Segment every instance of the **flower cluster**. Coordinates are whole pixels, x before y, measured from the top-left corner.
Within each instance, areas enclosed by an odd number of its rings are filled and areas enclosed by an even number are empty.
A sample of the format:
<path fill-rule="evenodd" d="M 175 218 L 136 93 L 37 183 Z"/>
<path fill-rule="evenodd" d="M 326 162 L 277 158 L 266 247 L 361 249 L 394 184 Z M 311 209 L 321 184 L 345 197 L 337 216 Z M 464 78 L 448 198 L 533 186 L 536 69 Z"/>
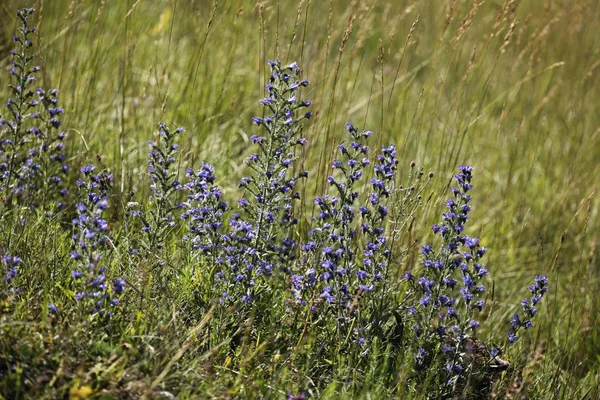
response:
<path fill-rule="evenodd" d="M 264 108 L 263 117 L 254 117 L 253 122 L 263 129 L 264 136 L 252 135 L 251 140 L 260 150 L 245 161 L 253 174 L 241 179 L 239 186 L 245 190 L 244 196 L 237 201 L 243 212 L 243 216 L 238 213 L 233 214 L 229 221 L 229 232 L 221 237 L 223 253 L 217 260 L 221 264 L 216 275 L 222 289 L 221 300 L 241 300 L 246 303 L 254 300 L 257 291 L 255 287 L 256 279 L 266 280 L 276 272 L 281 272 L 286 276 L 289 271 L 289 265 L 295 257 L 296 242 L 291 239 L 291 228 L 299 222 L 293 214 L 292 201 L 300 198 L 296 188 L 297 181 L 308 176 L 307 172 L 293 173 L 292 167 L 296 157 L 295 149 L 307 142 L 301 135 L 303 121 L 311 118 L 312 114 L 303 110 L 312 102 L 300 100 L 300 89 L 309 85 L 308 81 L 300 79 L 300 70 L 296 63 L 284 66 L 278 60 L 269 62 L 271 73 L 266 88 L 268 96 L 259 101 Z"/>
<path fill-rule="evenodd" d="M 355 205 L 360 193 L 356 190 L 357 182 L 363 177 L 363 168 L 371 163 L 367 157 L 368 147 L 364 143 L 371 133 L 367 132 L 360 132 L 352 125 L 348 123 L 347 128 L 352 140 L 350 146 L 339 144 L 338 149 L 342 159 L 333 161 L 332 168 L 340 172 L 338 177 L 331 176 L 327 178 L 329 185 L 337 191 L 337 195 L 326 194 L 320 197 L 315 198 L 315 203 L 318 207 L 318 214 L 315 218 L 315 226 L 309 233 L 309 241 L 302 246 L 302 263 L 310 267 L 302 277 L 298 276 L 296 281 L 306 281 L 306 290 L 314 287 L 317 282 L 316 290 L 308 295 L 312 297 L 317 295 L 328 304 L 337 303 L 341 309 L 345 309 L 353 293 L 347 282 L 355 273 L 357 277 L 363 277 L 363 271 L 355 271 L 354 252 L 351 242 L 357 233 L 354 222 L 356 215 Z"/>
<path fill-rule="evenodd" d="M 12 63 L 9 70 L 12 82 L 9 86 L 13 97 L 9 98 L 6 104 L 8 119 L 0 119 L 0 191 L 4 192 L 6 205 L 10 206 L 13 198 L 23 205 L 34 207 L 50 201 L 58 201 L 57 207 L 62 208 L 64 204 L 61 200 L 67 193 L 64 176 L 69 172 L 69 166 L 65 164 L 64 144 L 65 132 L 60 131 L 61 122 L 59 118 L 64 111 L 58 104 L 58 89 L 46 91 L 40 88 L 33 90 L 35 75 L 41 69 L 37 66 L 33 66 L 34 56 L 32 50 L 33 44 L 30 37 L 36 29 L 29 26 L 29 19 L 34 9 L 22 9 L 17 14 L 22 24 L 13 39 L 17 46 L 16 50 L 11 51 Z"/>
<path fill-rule="evenodd" d="M 332 166 L 337 174 L 328 177 L 327 182 L 336 193 L 323 195 L 315 199 L 319 214 L 314 218 L 314 227 L 309 233 L 309 240 L 301 246 L 301 260 L 297 273 L 292 276 L 292 288 L 296 301 L 302 305 L 310 305 L 314 311 L 319 303 L 333 310 L 339 317 L 341 323 L 350 312 L 350 308 L 357 290 L 371 291 L 373 287 L 368 272 L 357 264 L 356 247 L 358 229 L 355 221 L 357 216 L 358 188 L 364 169 L 371 163 L 368 157 L 368 147 L 365 143 L 372 133 L 369 131 L 361 132 L 349 123 L 347 128 L 351 143 L 343 143 L 338 146 L 339 159 L 333 161 Z M 365 208 L 360 207 L 361 214 Z M 363 223 L 363 229 L 368 228 Z M 369 262 L 368 256 L 364 262 Z"/>
<path fill-rule="evenodd" d="M 9 254 L 4 254 L 2 257 L 2 263 L 4 268 L 3 275 L 3 279 L 5 283 L 8 288 L 9 292 L 20 292 L 20 289 L 13 286 L 13 281 L 17 274 L 19 268 L 22 263 L 22 259 L 17 256 L 13 256 Z"/>
<path fill-rule="evenodd" d="M 165 290 L 165 285 L 171 277 L 168 273 L 175 270 L 163 268 L 168 265 L 170 251 L 164 247 L 179 221 L 178 214 L 183 205 L 176 202 L 177 197 L 182 187 L 178 179 L 178 160 L 179 146 L 176 142 L 178 136 L 184 132 L 183 128 L 171 129 L 163 122 L 159 124 L 158 141 L 149 141 L 148 162 L 147 172 L 150 178 L 150 194 L 148 202 L 141 205 L 136 202 L 128 203 L 129 209 L 128 213 L 131 218 L 128 222 L 127 228 L 135 232 L 141 231 L 143 235 L 133 235 L 129 250 L 130 256 L 138 261 L 147 260 L 151 258 L 157 260 L 150 265 L 150 269 L 144 271 L 140 278 L 145 282 L 140 284 L 144 286 L 151 280 L 154 292 Z"/>
<path fill-rule="evenodd" d="M 371 277 L 371 284 L 367 286 L 361 285 L 361 289 L 368 292 L 375 289 L 374 284 L 386 281 L 391 252 L 385 230 L 386 219 L 389 213 L 389 200 L 394 189 L 398 161 L 396 157 L 396 148 L 391 145 L 382 149 L 381 153 L 377 155 L 373 167 L 375 175 L 370 182 L 372 191 L 369 195 L 368 205 L 359 208 L 362 219 L 361 229 L 367 240 L 366 248 L 363 254 L 364 271 L 360 275 Z"/>
<path fill-rule="evenodd" d="M 446 371 L 449 382 L 454 383 L 469 361 L 462 358 L 470 338 L 475 338 L 480 324 L 475 317 L 476 312 L 481 311 L 485 303 L 480 297 L 486 291 L 481 281 L 487 274 L 487 269 L 480 263 L 487 249 L 480 245 L 479 239 L 466 236 L 463 232 L 471 210 L 469 193 L 472 188 L 472 166 L 460 166 L 455 179 L 458 185 L 452 188 L 453 198 L 448 199 L 446 203 L 447 212 L 442 213 L 442 223 L 433 225 L 432 229 L 435 234 L 441 236 L 442 244 L 437 250 L 427 244 L 422 246 L 423 268 L 418 279 L 408 272 L 406 276 L 412 291 L 417 298 L 408 309 L 418 350 L 415 354 L 416 366 L 424 366 L 425 354 L 441 349 L 441 357 L 447 361 Z"/>
<path fill-rule="evenodd" d="M 215 178 L 213 165 L 203 163 L 200 169 L 196 172 L 191 168 L 187 170 L 186 175 L 188 182 L 182 187 L 188 192 L 187 199 L 182 205 L 185 209 L 180 218 L 188 221 L 189 234 L 184 237 L 184 241 L 189 241 L 193 250 L 198 252 L 214 266 L 217 262 L 222 251 L 221 240 L 224 214 L 228 211 L 229 207 L 227 203 L 222 200 L 223 195 L 220 188 L 214 184 Z M 211 282 L 213 277 L 211 273 Z"/>
<path fill-rule="evenodd" d="M 147 217 L 142 218 L 143 226 L 142 230 L 148 234 L 151 249 L 155 246 L 162 247 L 166 230 L 174 226 L 176 220 L 172 213 L 178 208 L 172 200 L 175 191 L 182 188 L 177 178 L 176 163 L 176 155 L 180 146 L 174 142 L 177 136 L 183 132 L 184 128 L 177 128 L 172 131 L 164 123 L 160 123 L 159 128 L 159 142 L 149 141 L 148 164 L 148 172 L 152 181 L 150 188 L 152 192 L 150 199 L 154 206 Z M 134 215 L 141 216 L 140 212 L 134 211 Z"/>
<path fill-rule="evenodd" d="M 220 302 L 226 304 L 230 302 L 239 303 L 249 303 L 256 299 L 255 284 L 255 277 L 272 275 L 273 265 L 266 259 L 260 259 L 255 248 L 256 238 L 256 231 L 253 225 L 242 219 L 239 213 L 234 213 L 229 220 L 229 231 L 221 236 L 222 250 L 217 259 L 219 269 L 216 273 L 216 282 L 220 297 Z"/>
<path fill-rule="evenodd" d="M 279 232 L 295 225 L 297 221 L 292 212 L 292 200 L 300 198 L 295 188 L 298 179 L 307 177 L 307 171 L 294 175 L 290 170 L 296 157 L 295 148 L 306 143 L 306 139 L 300 136 L 303 120 L 311 118 L 311 112 L 301 111 L 311 105 L 310 101 L 300 101 L 299 89 L 308 86 L 308 81 L 300 79 L 300 70 L 295 62 L 287 66 L 282 66 L 280 61 L 269 61 L 271 73 L 266 89 L 269 95 L 259 101 L 264 108 L 263 117 L 254 117 L 253 122 L 264 129 L 264 136 L 253 135 L 250 140 L 259 147 L 259 152 L 250 156 L 246 162 L 254 174 L 241 179 L 239 186 L 245 190 L 247 196 L 239 200 L 238 204 L 246 213 L 256 232 L 256 245 L 259 250 L 271 252 L 278 250 L 273 247 Z"/>
<path fill-rule="evenodd" d="M 78 301 L 89 306 L 89 312 L 104 317 L 112 317 L 114 307 L 118 305 L 120 296 L 124 291 L 126 285 L 124 279 L 116 278 L 110 288 L 105 275 L 106 269 L 102 264 L 102 258 L 109 243 L 108 231 L 109 227 L 104 215 L 109 206 L 108 201 L 108 194 L 113 176 L 106 169 L 96 174 L 94 165 L 89 165 L 81 168 L 83 179 L 76 181 L 81 193 L 80 201 L 76 205 L 77 217 L 72 220 L 75 233 L 73 237 L 74 243 L 71 258 L 76 261 L 77 267 L 70 273 L 80 289 L 75 296 Z"/>
<path fill-rule="evenodd" d="M 42 159 L 42 175 L 46 183 L 47 181 L 46 189 L 52 196 L 49 200 L 58 199 L 57 208 L 62 209 L 65 205 L 62 199 L 68 194 L 67 184 L 65 181 L 70 171 L 70 167 L 66 162 L 66 155 L 64 149 L 64 140 L 66 136 L 66 132 L 59 129 L 61 124 L 59 117 L 64 111 L 61 107 L 58 107 L 58 90 L 54 89 L 47 91 L 40 89 L 35 90 L 41 105 L 42 104 L 45 112 L 40 112 L 39 117 L 41 128 L 31 128 L 35 135 L 40 135 L 42 142 L 39 147 L 41 152 L 47 155 L 47 159 Z"/>
<path fill-rule="evenodd" d="M 528 288 L 532 296 L 528 299 L 524 299 L 521 301 L 522 311 L 521 316 L 519 313 L 515 313 L 511 319 L 510 324 L 510 328 L 508 334 L 508 339 L 509 343 L 515 343 L 518 339 L 518 332 L 521 328 L 528 329 L 533 326 L 532 318 L 534 318 L 537 313 L 536 306 L 548 290 L 548 280 L 546 276 L 536 276 L 533 284 Z"/>

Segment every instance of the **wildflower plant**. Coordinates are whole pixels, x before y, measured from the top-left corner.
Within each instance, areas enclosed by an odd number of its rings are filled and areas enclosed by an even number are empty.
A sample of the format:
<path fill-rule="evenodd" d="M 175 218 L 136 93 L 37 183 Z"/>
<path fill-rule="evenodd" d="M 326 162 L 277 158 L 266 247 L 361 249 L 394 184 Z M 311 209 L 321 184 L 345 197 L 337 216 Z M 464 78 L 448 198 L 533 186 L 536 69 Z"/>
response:
<path fill-rule="evenodd" d="M 530 298 L 523 299 L 520 304 L 522 309 L 513 315 L 510 321 L 510 328 L 508 332 L 508 343 L 515 343 L 518 339 L 518 334 L 519 330 L 532 328 L 533 324 L 532 319 L 537 315 L 537 309 L 536 307 L 548 289 L 548 278 L 545 276 L 536 276 L 533 284 L 528 288 L 531 294 Z"/>
<path fill-rule="evenodd" d="M 307 178 L 307 172 L 293 174 L 291 170 L 296 157 L 295 148 L 305 145 L 306 139 L 301 136 L 303 121 L 311 118 L 312 113 L 303 111 L 312 102 L 300 100 L 299 90 L 309 85 L 308 81 L 300 79 L 300 68 L 294 63 L 284 67 L 279 60 L 269 62 L 271 73 L 266 88 L 268 95 L 259 101 L 264 109 L 263 117 L 254 117 L 253 122 L 263 129 L 264 136 L 252 135 L 251 141 L 259 147 L 259 151 L 248 158 L 246 162 L 253 174 L 240 180 L 239 187 L 245 189 L 246 196 L 237 202 L 254 226 L 256 231 L 255 246 L 265 253 L 279 252 L 282 257 L 291 255 L 274 245 L 280 230 L 286 231 L 298 222 L 292 212 L 292 201 L 299 198 L 299 194 L 295 189 L 298 179 Z"/>
<path fill-rule="evenodd" d="M 396 173 L 398 161 L 396 157 L 396 147 L 392 145 L 384 148 L 377 154 L 373 163 L 374 176 L 370 182 L 371 188 L 367 205 L 360 208 L 362 220 L 360 229 L 365 237 L 366 244 L 363 253 L 363 267 L 362 276 L 366 272 L 371 279 L 371 283 L 367 286 L 363 285 L 358 287 L 365 292 L 374 292 L 374 297 L 371 304 L 371 314 L 368 323 L 377 325 L 384 317 L 384 310 L 388 309 L 385 290 L 389 280 L 390 265 L 392 260 L 391 235 L 386 231 L 390 212 L 389 208 L 393 201 L 392 196 L 396 189 Z"/>
<path fill-rule="evenodd" d="M 71 275 L 77 288 L 75 298 L 89 314 L 98 316 L 102 318 L 109 318 L 113 315 L 115 307 L 119 305 L 119 299 L 125 290 L 126 282 L 120 278 L 116 278 L 111 285 L 106 276 L 106 267 L 103 259 L 109 246 L 108 223 L 104 216 L 109 206 L 108 199 L 108 194 L 113 176 L 106 169 L 95 174 L 95 167 L 91 164 L 80 168 L 84 178 L 76 182 L 81 194 L 80 200 L 76 205 L 77 216 L 73 219 L 73 226 L 74 230 L 73 239 L 74 243 L 71 257 L 76 263 L 76 267 L 72 270 Z"/>
<path fill-rule="evenodd" d="M 428 244 L 422 245 L 422 267 L 417 276 L 407 271 L 405 278 L 409 286 L 407 297 L 410 303 L 405 310 L 412 332 L 411 345 L 415 369 L 425 375 L 433 367 L 437 368 L 436 385 L 439 397 L 459 392 L 474 374 L 479 374 L 491 368 L 504 368 L 508 365 L 497 358 L 500 353 L 499 349 L 491 349 L 476 337 L 480 326 L 479 315 L 485 305 L 483 297 L 485 291 L 484 280 L 489 272 L 481 262 L 486 252 L 479 239 L 463 234 L 471 210 L 472 166 L 460 166 L 455 179 L 457 186 L 451 188 L 453 197 L 446 201 L 447 211 L 442 214 L 442 223 L 432 225 L 432 232 L 442 239 L 438 248 Z M 536 283 L 531 286 L 532 300 L 523 300 L 524 313 L 530 318 L 535 314 L 531 304 L 538 303 L 546 289 L 547 279 L 536 277 Z M 514 339 L 519 328 L 530 326 L 530 321 L 521 322 L 520 316 L 514 315 L 508 340 Z M 482 378 L 489 387 L 492 378 L 484 373 Z M 482 354 L 483 360 L 476 358 Z"/>
<path fill-rule="evenodd" d="M 262 293 L 271 291 L 269 285 L 278 285 L 282 280 L 269 279 L 274 275 L 288 276 L 291 262 L 295 257 L 296 242 L 291 238 L 291 228 L 299 222 L 293 213 L 293 201 L 300 198 L 296 188 L 298 180 L 309 176 L 305 171 L 296 174 L 291 170 L 296 156 L 295 149 L 305 144 L 306 140 L 301 135 L 303 121 L 311 118 L 311 112 L 304 111 L 312 102 L 300 100 L 299 88 L 308 86 L 308 81 L 300 79 L 300 69 L 295 62 L 284 67 L 279 60 L 269 62 L 271 73 L 266 88 L 268 96 L 259 101 L 264 108 L 263 117 L 254 117 L 252 122 L 263 129 L 264 136 L 254 135 L 250 138 L 258 148 L 258 152 L 250 156 L 245 162 L 253 174 L 242 179 L 238 185 L 246 192 L 237 202 L 244 215 L 235 212 L 229 220 L 229 232 L 222 236 L 223 256 L 219 258 L 220 268 L 216 275 L 221 288 L 221 301 L 251 302 Z M 265 284 L 255 285 L 257 279 Z"/>
<path fill-rule="evenodd" d="M 203 162 L 201 168 L 195 171 L 190 167 L 186 172 L 187 181 L 183 187 L 187 194 L 187 198 L 182 204 L 184 211 L 180 217 L 187 221 L 188 233 L 183 237 L 184 241 L 189 243 L 197 262 L 208 266 L 209 273 L 202 277 L 212 284 L 214 280 L 214 269 L 222 260 L 223 248 L 222 244 L 225 213 L 229 211 L 229 204 L 223 200 L 223 194 L 221 190 L 215 183 L 214 167 Z"/>
<path fill-rule="evenodd" d="M 300 68 L 294 63 L 284 67 L 280 61 L 270 61 L 271 73 L 266 89 L 269 95 L 259 102 L 264 108 L 264 117 L 253 117 L 253 122 L 264 130 L 265 137 L 253 135 L 250 140 L 259 147 L 259 152 L 248 158 L 247 165 L 255 174 L 241 179 L 239 186 L 245 189 L 251 200 L 242 198 L 239 203 L 256 227 L 257 246 L 271 251 L 276 249 L 269 248 L 277 234 L 278 229 L 284 230 L 296 224 L 297 220 L 292 214 L 292 200 L 300 198 L 295 188 L 298 179 L 306 178 L 307 172 L 302 172 L 297 175 L 291 173 L 292 164 L 296 158 L 295 149 L 305 144 L 307 140 L 301 136 L 303 120 L 310 119 L 312 114 L 302 110 L 311 105 L 311 101 L 301 101 L 299 93 L 300 88 L 308 86 L 308 81 L 300 79 Z"/>
<path fill-rule="evenodd" d="M 393 285 L 388 283 L 390 268 L 393 262 L 391 240 L 392 235 L 388 231 L 389 206 L 394 203 L 397 163 L 396 150 L 393 145 L 382 148 L 373 161 L 369 159 L 369 149 L 366 143 L 372 133 L 368 131 L 360 131 L 351 124 L 347 124 L 349 140 L 337 146 L 338 158 L 332 162 L 333 175 L 327 178 L 331 191 L 315 199 L 318 208 L 308 240 L 301 246 L 301 257 L 291 278 L 292 290 L 296 304 L 306 308 L 316 320 L 323 320 L 323 315 L 330 315 L 336 322 L 336 335 L 328 336 L 345 345 L 356 343 L 364 356 L 368 348 L 368 337 L 375 335 L 382 336 L 382 326 L 392 314 L 395 294 Z M 366 186 L 362 182 L 370 170 L 372 175 L 367 187 L 371 189 L 366 197 L 361 197 L 361 190 Z"/>
<path fill-rule="evenodd" d="M 29 8 L 17 11 L 17 15 L 21 24 L 13 38 L 17 48 L 11 51 L 12 59 L 10 70 L 11 82 L 9 86 L 12 96 L 6 102 L 7 116 L 3 119 L 0 115 L 0 191 L 7 207 L 11 207 L 14 200 L 20 205 L 34 208 L 52 201 L 57 201 L 56 207 L 60 209 L 64 206 L 63 198 L 67 193 L 65 181 L 70 168 L 66 163 L 63 140 L 67 134 L 59 129 L 61 125 L 60 116 L 64 111 L 58 104 L 58 89 L 46 90 L 34 87 L 40 67 L 34 65 L 33 43 L 31 37 L 35 30 L 29 22 L 35 9 Z"/>
<path fill-rule="evenodd" d="M 478 298 L 486 291 L 480 281 L 488 272 L 479 262 L 485 253 L 485 248 L 481 247 L 478 239 L 462 234 L 470 212 L 472 168 L 468 166 L 461 166 L 455 178 L 459 187 L 452 187 L 453 198 L 446 201 L 447 212 L 442 214 L 442 223 L 433 225 L 432 231 L 441 237 L 441 244 L 437 249 L 427 244 L 422 246 L 423 267 L 418 278 L 407 272 L 405 278 L 409 282 L 412 301 L 407 310 L 413 333 L 414 359 L 416 370 L 429 368 L 437 357 L 442 358 L 448 364 L 442 371 L 441 383 L 445 381 L 449 384 L 458 377 L 465 367 L 460 356 L 464 352 L 468 337 L 475 337 L 479 324 L 475 315 L 484 307 L 484 301 Z"/>
<path fill-rule="evenodd" d="M 176 139 L 184 130 L 183 128 L 169 129 L 165 123 L 160 123 L 159 128 L 159 137 L 158 142 L 150 141 L 148 156 L 148 173 L 151 179 L 150 190 L 150 207 L 145 217 L 138 211 L 131 211 L 133 215 L 140 217 L 143 224 L 142 230 L 146 233 L 148 240 L 147 245 L 149 249 L 162 248 L 168 233 L 167 231 L 175 226 L 177 218 L 173 213 L 179 208 L 174 199 L 175 192 L 181 189 L 181 185 L 177 177 L 177 157 L 179 145 L 175 143 Z"/>
<path fill-rule="evenodd" d="M 150 261 L 148 268 L 141 272 L 140 280 L 143 286 L 150 284 L 151 291 L 155 294 L 164 289 L 173 271 L 167 268 L 170 257 L 170 249 L 165 248 L 165 244 L 178 225 L 179 219 L 179 212 L 182 207 L 177 201 L 177 196 L 182 187 L 178 179 L 178 160 L 179 146 L 176 142 L 178 137 L 184 132 L 184 128 L 171 129 L 163 122 L 159 124 L 158 141 L 149 141 L 148 162 L 147 172 L 150 178 L 150 195 L 148 201 L 140 206 L 140 203 L 130 203 L 128 213 L 131 218 L 128 228 L 136 232 L 141 230 L 141 235 L 135 234 L 131 236 L 129 253 L 132 259 L 139 264 Z"/>
<path fill-rule="evenodd" d="M 371 134 L 370 130 L 362 132 L 349 123 L 347 128 L 351 143 L 341 143 L 337 149 L 340 158 L 332 162 L 332 168 L 338 172 L 337 176 L 330 176 L 326 179 L 334 194 L 328 194 L 315 198 L 315 203 L 318 207 L 318 213 L 314 220 L 314 226 L 309 233 L 309 240 L 301 246 L 301 259 L 298 271 L 292 277 L 293 290 L 296 301 L 301 305 L 309 306 L 313 312 L 330 311 L 337 317 L 339 331 L 347 330 L 350 325 L 348 318 L 353 298 L 357 290 L 372 291 L 372 282 L 377 278 L 358 265 L 356 261 L 357 228 L 356 219 L 359 211 L 357 206 L 359 195 L 358 189 L 364 168 L 371 164 L 367 156 L 368 147 L 365 143 Z"/>

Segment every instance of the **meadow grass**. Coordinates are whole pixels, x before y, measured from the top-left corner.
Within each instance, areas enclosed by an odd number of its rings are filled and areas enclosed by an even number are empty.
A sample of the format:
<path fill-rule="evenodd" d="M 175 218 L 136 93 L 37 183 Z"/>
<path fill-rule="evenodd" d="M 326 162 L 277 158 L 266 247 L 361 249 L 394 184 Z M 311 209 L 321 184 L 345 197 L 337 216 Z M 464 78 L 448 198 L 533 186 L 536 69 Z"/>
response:
<path fill-rule="evenodd" d="M 301 151 L 297 166 L 314 178 L 300 184 L 298 236 L 304 238 L 317 211 L 312 199 L 326 190 L 326 181 L 347 121 L 375 133 L 370 145 L 376 149 L 393 142 L 397 149 L 399 180 L 407 181 L 412 160 L 434 174 L 423 193 L 422 205 L 398 237 L 398 247 L 406 249 L 397 273 L 419 267 L 420 245 L 429 242 L 430 228 L 443 208 L 457 165 L 468 164 L 475 168 L 473 209 L 466 233 L 479 237 L 488 249 L 488 309 L 483 316 L 480 337 L 503 346 L 509 322 L 534 275 L 547 275 L 551 283 L 534 325 L 507 353 L 514 367 L 493 390 L 499 398 L 595 399 L 600 394 L 600 334 L 598 330 L 600 270 L 599 250 L 600 103 L 600 5 L 595 1 L 544 2 L 494 1 L 258 1 L 228 0 L 216 1 L 152 0 L 94 1 L 40 0 L 32 2 L 5 0 L 0 6 L 0 67 L 7 70 L 17 7 L 36 7 L 35 49 L 41 69 L 40 85 L 59 88 L 70 163 L 74 170 L 98 159 L 114 173 L 108 220 L 117 245 L 108 254 L 111 277 L 150 268 L 150 261 L 132 259 L 127 253 L 129 234 L 124 220 L 129 202 L 142 203 L 148 196 L 147 141 L 157 137 L 159 121 L 186 128 L 180 136 L 180 172 L 203 161 L 213 164 L 225 198 L 235 201 L 238 181 L 248 172 L 243 160 L 253 153 L 251 137 L 257 130 L 250 119 L 261 112 L 257 100 L 265 96 L 269 60 L 296 61 L 311 84 L 301 95 L 312 102 L 313 117 L 303 130 L 308 143 Z M 0 392 L 9 398 L 85 398 L 168 398 L 169 393 L 184 398 L 283 398 L 288 391 L 323 398 L 423 398 L 426 394 L 413 391 L 405 379 L 411 373 L 387 359 L 385 348 L 358 369 L 341 355 L 336 359 L 319 358 L 318 340 L 291 347 L 283 308 L 257 311 L 242 326 L 208 329 L 215 320 L 227 322 L 229 316 L 201 294 L 203 285 L 189 267 L 195 262 L 180 249 L 180 231 L 169 232 L 160 256 L 181 267 L 168 296 L 171 301 L 155 301 L 150 286 L 131 285 L 123 310 L 105 333 L 86 334 L 72 314 L 47 318 L 48 303 L 69 302 L 64 282 L 72 237 L 61 218 L 38 213 L 17 236 L 11 233 L 18 220 L 3 220 L 1 251 L 20 252 L 29 300 L 3 306 L 0 360 L 18 359 L 19 378 L 0 380 Z M 257 314 L 270 314 L 272 329 L 255 334 L 250 327 Z M 8 98 L 8 73 L 0 74 L 0 97 Z"/>

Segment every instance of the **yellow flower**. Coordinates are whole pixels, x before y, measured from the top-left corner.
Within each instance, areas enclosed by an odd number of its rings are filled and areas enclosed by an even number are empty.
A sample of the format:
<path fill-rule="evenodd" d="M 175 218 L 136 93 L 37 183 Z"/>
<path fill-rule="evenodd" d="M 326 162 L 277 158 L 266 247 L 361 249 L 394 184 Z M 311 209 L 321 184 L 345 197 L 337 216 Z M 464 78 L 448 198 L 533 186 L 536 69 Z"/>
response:
<path fill-rule="evenodd" d="M 72 387 L 69 392 L 69 399 L 72 400 L 84 400 L 88 398 L 93 392 L 92 388 L 90 386 L 86 385 L 78 388 L 76 387 Z"/>

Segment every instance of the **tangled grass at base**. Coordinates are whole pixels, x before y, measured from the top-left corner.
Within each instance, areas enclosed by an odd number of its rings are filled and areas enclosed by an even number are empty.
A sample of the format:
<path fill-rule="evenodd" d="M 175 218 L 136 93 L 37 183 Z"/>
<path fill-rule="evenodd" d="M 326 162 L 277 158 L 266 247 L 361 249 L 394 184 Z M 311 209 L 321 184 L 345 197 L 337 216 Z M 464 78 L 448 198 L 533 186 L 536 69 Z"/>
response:
<path fill-rule="evenodd" d="M 145 182 L 128 188 L 117 163 L 101 154 L 91 163 L 74 155 L 85 151 L 73 137 L 78 127 L 63 128 L 58 90 L 38 88 L 42 69 L 36 65 L 34 9 L 20 9 L 9 74 L 9 97 L 0 115 L 0 256 L 0 304 L 0 395 L 6 398 L 290 398 L 425 398 L 430 399 L 537 398 L 539 393 L 594 398 L 593 386 L 578 385 L 559 362 L 550 370 L 536 368 L 539 350 L 530 357 L 524 348 L 539 334 L 538 321 L 554 292 L 542 268 L 531 270 L 531 286 L 520 289 L 520 297 L 498 301 L 494 295 L 502 281 L 493 278 L 502 266 L 486 260 L 503 249 L 487 248 L 471 232 L 480 201 L 478 166 L 460 165 L 447 184 L 445 210 L 426 236 L 414 238 L 415 228 L 436 193 L 434 174 L 401 158 L 397 143 L 383 144 L 387 138 L 347 122 L 341 142 L 326 141 L 332 154 L 324 167 L 305 164 L 307 152 L 316 151 L 307 131 L 315 119 L 332 110 L 313 110 L 311 86 L 299 64 L 269 61 L 260 115 L 247 120 L 252 151 L 245 158 L 237 185 L 219 168 L 190 156 L 189 139 L 194 133 L 162 122 L 148 146 Z M 315 188 L 315 196 L 310 195 L 307 186 Z"/>

